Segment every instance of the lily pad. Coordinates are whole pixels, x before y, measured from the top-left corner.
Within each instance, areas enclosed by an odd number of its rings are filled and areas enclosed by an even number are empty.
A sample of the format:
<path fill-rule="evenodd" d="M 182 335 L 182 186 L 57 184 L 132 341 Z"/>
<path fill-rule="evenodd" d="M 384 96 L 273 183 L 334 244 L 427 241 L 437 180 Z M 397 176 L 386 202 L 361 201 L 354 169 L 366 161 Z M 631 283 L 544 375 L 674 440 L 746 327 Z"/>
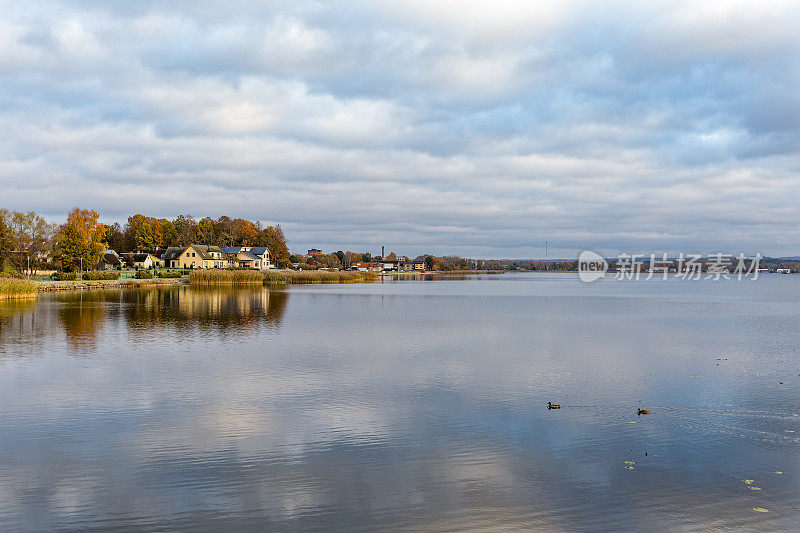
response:
<path fill-rule="evenodd" d="M 624 467 L 626 468 L 624 469 L 633 470 L 634 470 L 634 467 L 629 465 Z"/>
<path fill-rule="evenodd" d="M 770 512 L 767 509 L 759 507 L 754 507 L 753 510 L 757 512 L 766 513 Z"/>
<path fill-rule="evenodd" d="M 774 473 L 780 475 L 784 473 L 781 471 L 775 471 Z"/>
<path fill-rule="evenodd" d="M 761 491 L 762 489 L 760 487 L 750 486 L 749 489 L 752 490 L 757 491 Z"/>
<path fill-rule="evenodd" d="M 750 485 L 751 484 L 755 481 L 751 479 L 746 479 L 742 481 L 744 482 L 743 483 Z"/>

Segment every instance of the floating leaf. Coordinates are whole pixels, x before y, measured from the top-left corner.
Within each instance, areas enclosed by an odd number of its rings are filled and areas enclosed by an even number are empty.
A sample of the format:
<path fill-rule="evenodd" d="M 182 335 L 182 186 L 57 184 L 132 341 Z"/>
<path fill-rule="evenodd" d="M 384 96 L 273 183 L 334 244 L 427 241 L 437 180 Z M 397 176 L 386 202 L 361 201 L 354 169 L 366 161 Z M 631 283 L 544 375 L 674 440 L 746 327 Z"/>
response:
<path fill-rule="evenodd" d="M 793 433 L 796 431 L 792 430 L 785 430 L 786 433 Z"/>
<path fill-rule="evenodd" d="M 775 471 L 774 473 L 780 475 L 784 473 L 781 471 Z"/>
<path fill-rule="evenodd" d="M 754 507 L 753 510 L 757 512 L 766 513 L 770 512 L 767 509 L 759 507 Z"/>
<path fill-rule="evenodd" d="M 624 467 L 626 468 L 624 469 L 633 470 L 634 470 L 634 467 L 629 465 Z"/>
<path fill-rule="evenodd" d="M 749 485 L 753 483 L 755 481 L 750 479 L 746 479 L 742 481 L 744 482 L 744 483 Z"/>
<path fill-rule="evenodd" d="M 631 461 L 625 461 L 625 465 L 626 464 L 632 465 L 636 463 L 632 461 Z"/>
<path fill-rule="evenodd" d="M 759 491 L 763 490 L 760 487 L 750 486 L 750 490 Z"/>
<path fill-rule="evenodd" d="M 632 424 L 638 423 L 635 421 L 630 421 L 627 423 Z"/>

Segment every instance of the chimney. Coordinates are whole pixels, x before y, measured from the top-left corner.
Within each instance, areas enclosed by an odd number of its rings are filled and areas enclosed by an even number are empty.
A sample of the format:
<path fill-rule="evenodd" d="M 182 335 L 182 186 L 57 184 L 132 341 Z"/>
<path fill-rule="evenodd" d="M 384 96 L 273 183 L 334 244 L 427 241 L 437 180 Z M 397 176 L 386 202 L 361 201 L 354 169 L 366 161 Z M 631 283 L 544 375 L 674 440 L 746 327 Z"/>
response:
<path fill-rule="evenodd" d="M 383 259 L 385 257 L 385 253 L 384 246 L 382 246 L 381 251 L 381 258 Z"/>

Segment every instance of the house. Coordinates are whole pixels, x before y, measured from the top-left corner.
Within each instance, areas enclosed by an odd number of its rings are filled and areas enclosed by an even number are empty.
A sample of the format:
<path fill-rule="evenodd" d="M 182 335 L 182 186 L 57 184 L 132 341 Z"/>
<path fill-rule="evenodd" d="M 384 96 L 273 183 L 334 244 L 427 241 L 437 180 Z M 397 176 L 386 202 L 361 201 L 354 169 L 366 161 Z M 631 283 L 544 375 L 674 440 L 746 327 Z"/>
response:
<path fill-rule="evenodd" d="M 371 272 L 378 272 L 383 271 L 383 264 L 378 262 L 356 262 L 350 265 L 350 270 L 354 271 Z"/>
<path fill-rule="evenodd" d="M 125 253 L 121 255 L 121 260 L 124 262 L 126 267 L 138 270 L 143 269 L 151 269 L 161 265 L 161 261 L 155 256 L 149 253 L 130 252 L 132 253 Z"/>
<path fill-rule="evenodd" d="M 384 271 L 396 271 L 400 270 L 400 265 L 401 261 L 398 259 L 393 260 L 385 259 L 380 259 L 376 261 L 381 264 Z"/>
<path fill-rule="evenodd" d="M 103 255 L 93 269 L 98 270 L 111 270 L 120 269 L 122 264 L 121 260 L 118 254 L 113 250 L 108 249 Z"/>
<path fill-rule="evenodd" d="M 140 249 L 133 252 L 136 253 L 144 253 L 153 255 L 154 257 L 160 261 L 162 260 L 164 255 L 166 251 L 166 248 L 156 248 L 152 249 Z"/>
<path fill-rule="evenodd" d="M 312 257 L 315 256 L 320 255 L 323 253 L 322 250 L 314 248 L 308 250 L 308 254 L 307 255 Z"/>
<path fill-rule="evenodd" d="M 197 269 L 225 268 L 230 265 L 222 249 L 217 246 L 193 244 L 185 247 L 172 247 L 168 248 L 164 255 L 164 266 L 168 268 Z"/>
<path fill-rule="evenodd" d="M 423 272 L 425 271 L 424 261 L 419 261 L 404 261 L 400 262 L 399 267 L 400 270 L 408 272 L 412 271 Z"/>
<path fill-rule="evenodd" d="M 232 266 L 236 266 L 242 268 L 248 268 L 258 270 L 265 270 L 272 268 L 269 251 L 267 247 L 231 246 L 227 247 L 222 247 L 221 250 L 227 255 Z"/>

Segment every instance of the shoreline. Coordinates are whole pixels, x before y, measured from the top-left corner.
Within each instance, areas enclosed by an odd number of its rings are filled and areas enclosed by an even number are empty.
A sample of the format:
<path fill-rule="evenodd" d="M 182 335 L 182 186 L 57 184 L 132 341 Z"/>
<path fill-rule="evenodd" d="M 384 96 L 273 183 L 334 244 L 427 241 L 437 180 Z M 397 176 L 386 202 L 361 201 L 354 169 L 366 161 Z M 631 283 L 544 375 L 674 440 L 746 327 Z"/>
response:
<path fill-rule="evenodd" d="M 152 279 L 99 280 L 73 281 L 33 281 L 37 286 L 37 294 L 46 293 L 91 290 L 127 288 L 140 288 L 152 286 L 169 286 L 188 285 L 188 281 L 184 278 L 157 278 Z"/>

